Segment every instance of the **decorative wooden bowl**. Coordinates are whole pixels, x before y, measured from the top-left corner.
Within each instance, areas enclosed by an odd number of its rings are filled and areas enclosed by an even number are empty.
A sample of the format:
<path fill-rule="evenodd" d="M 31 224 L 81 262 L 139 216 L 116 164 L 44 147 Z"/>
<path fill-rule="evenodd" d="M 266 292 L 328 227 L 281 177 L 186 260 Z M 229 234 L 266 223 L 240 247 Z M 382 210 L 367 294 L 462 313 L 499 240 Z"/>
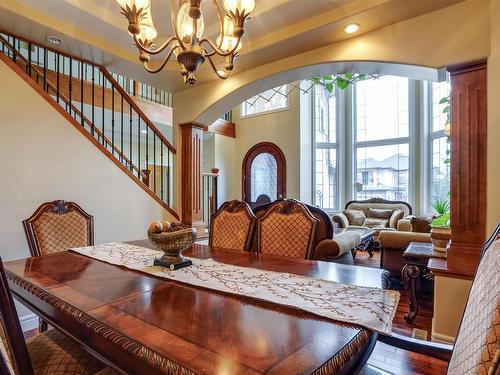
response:
<path fill-rule="evenodd" d="M 193 228 L 188 228 L 168 232 L 154 233 L 148 230 L 148 240 L 160 250 L 164 252 L 163 257 L 159 259 L 165 263 L 172 264 L 180 263 L 184 261 L 184 259 L 181 254 L 185 250 L 189 248 L 195 242 L 197 235 L 197 231 Z"/>

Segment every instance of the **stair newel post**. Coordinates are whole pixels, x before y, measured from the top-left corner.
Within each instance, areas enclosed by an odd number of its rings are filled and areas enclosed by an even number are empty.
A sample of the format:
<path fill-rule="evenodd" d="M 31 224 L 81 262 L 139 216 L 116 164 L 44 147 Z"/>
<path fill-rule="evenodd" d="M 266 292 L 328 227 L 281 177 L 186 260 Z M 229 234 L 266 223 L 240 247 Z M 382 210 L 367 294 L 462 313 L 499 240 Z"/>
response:
<path fill-rule="evenodd" d="M 181 142 L 181 183 L 182 189 L 181 196 L 182 218 L 183 223 L 197 229 L 198 233 L 204 233 L 205 227 L 203 220 L 202 197 L 202 166 L 203 144 L 203 133 L 208 127 L 202 124 L 192 122 L 180 124 Z"/>

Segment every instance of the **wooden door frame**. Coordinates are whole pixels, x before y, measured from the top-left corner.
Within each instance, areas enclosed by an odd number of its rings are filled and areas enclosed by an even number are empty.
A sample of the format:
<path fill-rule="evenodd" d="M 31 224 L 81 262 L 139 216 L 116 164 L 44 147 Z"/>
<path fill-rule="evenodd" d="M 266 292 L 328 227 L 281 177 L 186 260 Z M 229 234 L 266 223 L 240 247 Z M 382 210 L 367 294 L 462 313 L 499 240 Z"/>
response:
<path fill-rule="evenodd" d="M 284 154 L 280 148 L 276 144 L 269 142 L 262 142 L 251 147 L 244 157 L 242 165 L 242 200 L 246 202 L 246 198 L 251 195 L 250 186 L 247 186 L 246 182 L 250 175 L 251 171 L 250 172 L 251 165 L 256 156 L 262 153 L 269 153 L 274 157 L 277 163 L 277 188 L 278 196 L 282 193 L 282 198 L 286 198 L 286 159 Z"/>

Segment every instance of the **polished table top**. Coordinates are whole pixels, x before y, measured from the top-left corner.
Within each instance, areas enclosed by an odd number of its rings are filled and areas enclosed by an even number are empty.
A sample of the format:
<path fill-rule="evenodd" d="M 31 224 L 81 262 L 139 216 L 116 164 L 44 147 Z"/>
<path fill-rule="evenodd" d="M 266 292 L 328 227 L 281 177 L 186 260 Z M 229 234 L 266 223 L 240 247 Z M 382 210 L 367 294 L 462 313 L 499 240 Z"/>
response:
<path fill-rule="evenodd" d="M 291 308 L 249 298 L 232 295 L 158 278 L 102 262 L 71 252 L 63 252 L 55 254 L 4 263 L 10 285 L 15 297 L 50 323 L 76 339 L 106 362 L 131 373 L 170 373 L 179 371 L 213 374 L 312 373 L 338 354 L 354 338 L 367 332 L 362 328 L 337 322 Z M 211 258 L 225 263 L 291 273 L 357 285 L 381 287 L 382 270 L 316 261 L 292 259 L 218 249 L 196 244 L 184 255 L 201 258 Z M 149 241 L 134 241 L 129 243 L 150 247 Z"/>

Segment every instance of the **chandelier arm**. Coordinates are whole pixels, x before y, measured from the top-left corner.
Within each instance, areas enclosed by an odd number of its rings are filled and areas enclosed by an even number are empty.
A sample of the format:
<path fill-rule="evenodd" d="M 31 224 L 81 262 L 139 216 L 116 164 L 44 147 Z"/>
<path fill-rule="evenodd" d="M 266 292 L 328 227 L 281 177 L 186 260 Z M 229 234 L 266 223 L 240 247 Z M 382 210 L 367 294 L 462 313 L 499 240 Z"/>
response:
<path fill-rule="evenodd" d="M 214 52 L 223 57 L 229 56 L 235 53 L 237 49 L 239 46 L 241 39 L 241 37 L 238 37 L 236 43 L 233 48 L 229 51 L 225 52 L 219 49 L 215 43 L 214 43 L 209 39 L 203 38 L 199 43 L 200 45 L 205 42 L 207 43 L 213 48 Z M 210 53 L 205 56 L 211 56 L 215 53 Z"/>
<path fill-rule="evenodd" d="M 209 56 L 207 56 L 207 58 L 212 69 L 217 76 L 221 79 L 225 79 L 229 78 L 230 75 L 231 74 L 226 71 L 226 75 L 224 75 L 220 74 L 212 60 L 213 59 Z"/>
<path fill-rule="evenodd" d="M 160 53 L 164 51 L 171 43 L 177 40 L 175 36 L 171 37 L 159 47 L 153 50 L 148 49 L 143 46 L 142 45 L 135 34 L 134 33 L 133 38 L 135 43 L 139 50 L 143 52 L 147 53 L 151 55 L 155 55 Z"/>
<path fill-rule="evenodd" d="M 148 62 L 144 62 L 143 65 L 147 72 L 148 71 L 150 73 L 157 73 L 163 69 L 168 62 L 171 57 L 173 53 L 178 47 L 171 49 L 170 51 L 160 66 L 154 69 L 149 67 L 149 66 Z"/>
<path fill-rule="evenodd" d="M 177 27 L 177 21 L 178 13 L 176 16 L 175 11 L 175 0 L 171 0 L 171 19 L 172 25 L 174 32 L 174 34 L 182 50 L 186 50 L 185 46 L 182 40 L 179 36 L 178 30 Z"/>

